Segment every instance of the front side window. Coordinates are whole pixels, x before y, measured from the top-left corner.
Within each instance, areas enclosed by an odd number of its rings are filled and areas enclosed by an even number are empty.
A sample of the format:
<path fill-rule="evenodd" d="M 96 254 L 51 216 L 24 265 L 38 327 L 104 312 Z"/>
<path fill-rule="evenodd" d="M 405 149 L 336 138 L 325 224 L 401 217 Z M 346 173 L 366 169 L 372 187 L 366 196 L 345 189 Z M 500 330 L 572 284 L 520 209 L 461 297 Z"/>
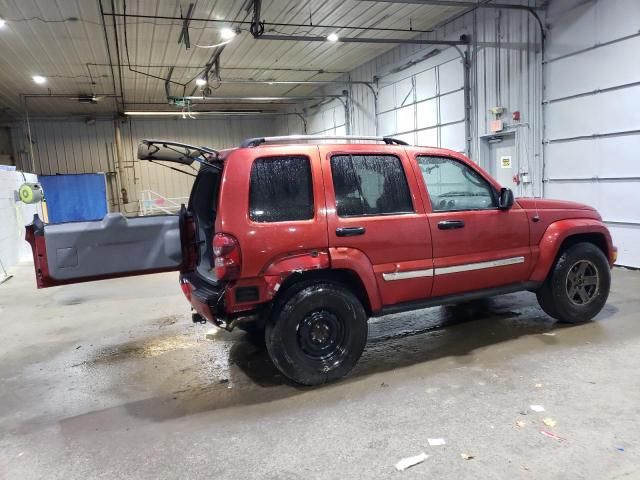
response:
<path fill-rule="evenodd" d="M 414 213 L 412 201 L 407 181 L 400 159 L 391 155 L 336 155 L 331 158 L 331 168 L 336 199 L 337 214 L 341 217 L 382 215 L 408 213 Z"/>
<path fill-rule="evenodd" d="M 303 156 L 282 156 L 256 159 L 252 166 L 250 184 L 250 218 L 255 222 L 273 222 L 313 219 L 314 211 L 313 195 L 310 160 Z"/>
<path fill-rule="evenodd" d="M 418 161 L 431 201 L 433 211 L 473 210 L 497 208 L 497 202 L 496 193 L 492 186 L 473 169 L 461 162 L 450 158 L 423 156 L 419 156 Z"/>

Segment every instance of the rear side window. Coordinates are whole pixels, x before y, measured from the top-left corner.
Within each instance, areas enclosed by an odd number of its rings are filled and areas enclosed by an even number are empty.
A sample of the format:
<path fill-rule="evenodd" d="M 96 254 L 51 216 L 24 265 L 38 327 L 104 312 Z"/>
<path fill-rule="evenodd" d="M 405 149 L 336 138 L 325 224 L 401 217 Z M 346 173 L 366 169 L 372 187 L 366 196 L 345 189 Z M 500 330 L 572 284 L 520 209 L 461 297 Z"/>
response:
<path fill-rule="evenodd" d="M 314 210 L 310 160 L 303 156 L 280 156 L 278 157 L 266 157 L 255 160 L 252 166 L 250 184 L 250 219 L 256 222 L 274 222 L 300 220 L 305 220 L 313 218 Z"/>
<path fill-rule="evenodd" d="M 383 215 L 414 212 L 407 180 L 399 158 L 391 155 L 338 155 L 331 158 L 331 167 L 336 199 L 337 214 L 341 217 Z"/>

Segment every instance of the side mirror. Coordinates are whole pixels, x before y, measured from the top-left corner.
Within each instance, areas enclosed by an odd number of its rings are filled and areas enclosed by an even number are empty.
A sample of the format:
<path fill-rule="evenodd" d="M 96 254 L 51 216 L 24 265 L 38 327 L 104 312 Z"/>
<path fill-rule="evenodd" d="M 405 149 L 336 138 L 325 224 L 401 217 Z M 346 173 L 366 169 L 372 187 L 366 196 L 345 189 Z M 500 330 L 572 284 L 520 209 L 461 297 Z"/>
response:
<path fill-rule="evenodd" d="M 503 210 L 508 210 L 513 206 L 514 202 L 514 196 L 512 190 L 508 188 L 504 187 L 500 190 L 498 202 L 498 209 Z"/>

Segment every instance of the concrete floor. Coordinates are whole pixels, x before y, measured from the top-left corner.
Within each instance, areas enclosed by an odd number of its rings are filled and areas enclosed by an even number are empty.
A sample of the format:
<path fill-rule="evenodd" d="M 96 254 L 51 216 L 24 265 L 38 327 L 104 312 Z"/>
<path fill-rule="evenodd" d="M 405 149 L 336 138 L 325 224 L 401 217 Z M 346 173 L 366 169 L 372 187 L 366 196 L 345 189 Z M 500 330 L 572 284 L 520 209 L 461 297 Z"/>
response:
<path fill-rule="evenodd" d="M 174 273 L 37 290 L 30 266 L 15 268 L 15 277 L 0 287 L 0 479 L 176 478 L 301 479 L 318 478 L 533 478 L 640 478 L 640 272 L 615 269 L 610 301 L 594 323 L 569 327 L 556 325 L 539 310 L 533 293 L 514 294 L 461 307 L 437 308 L 375 320 L 370 325 L 370 340 L 362 360 L 348 379 L 320 388 L 300 388 L 287 384 L 270 364 L 263 350 L 253 345 L 241 332 L 219 332 L 215 340 L 205 340 L 206 326 L 193 325 Z M 399 459 L 425 452 L 430 458 L 403 473 L 393 467 Z M 430 447 L 427 438 L 444 438 L 447 445 Z M 528 408 L 533 404 L 544 405 L 545 413 L 535 413 Z M 558 422 L 553 428 L 542 424 L 546 416 Z M 545 437 L 540 430 L 552 432 L 563 440 Z M 475 456 L 464 460 L 461 453 Z"/>

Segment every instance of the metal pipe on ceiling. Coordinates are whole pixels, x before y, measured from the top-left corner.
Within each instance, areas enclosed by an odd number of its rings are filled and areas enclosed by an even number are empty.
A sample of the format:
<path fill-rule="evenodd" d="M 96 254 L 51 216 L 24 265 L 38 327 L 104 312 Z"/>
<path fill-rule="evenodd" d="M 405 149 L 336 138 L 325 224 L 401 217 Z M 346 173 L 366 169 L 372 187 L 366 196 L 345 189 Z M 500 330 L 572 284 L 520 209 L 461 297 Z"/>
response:
<path fill-rule="evenodd" d="M 341 98 L 346 95 L 310 95 L 308 96 L 224 96 L 216 97 L 194 96 L 174 97 L 170 97 L 171 100 L 187 100 L 192 101 L 197 100 L 206 101 L 254 101 L 258 102 L 263 101 L 288 101 L 286 100 L 300 101 L 316 99 L 337 98 Z"/>
<path fill-rule="evenodd" d="M 108 36 L 106 24 L 104 16 L 104 11 L 103 6 L 101 0 L 99 0 L 99 7 L 101 16 L 101 20 L 108 57 L 112 80 L 113 86 L 114 94 L 117 94 L 117 89 L 116 85 L 114 69 L 114 65 L 112 59 L 110 46 Z M 89 70 L 89 75 L 91 78 L 91 73 L 87 65 L 87 69 Z M 116 110 L 117 108 L 117 99 L 116 101 Z"/>
<path fill-rule="evenodd" d="M 374 82 L 359 81 L 351 80 L 315 80 L 297 81 L 294 80 L 286 81 L 254 80 L 221 80 L 216 83 L 224 84 L 253 85 L 312 85 L 362 85 L 368 88 L 372 93 L 375 99 L 377 97 L 377 93 Z"/>
<path fill-rule="evenodd" d="M 456 7 L 472 9 L 478 8 L 493 9 L 522 10 L 530 13 L 537 21 L 544 40 L 545 34 L 544 24 L 537 10 L 543 10 L 543 7 L 533 7 L 524 5 L 497 3 L 480 3 L 469 1 L 441 0 L 357 0 L 360 1 L 371 1 L 381 3 L 396 3 L 403 4 L 426 5 L 437 6 Z"/>
<path fill-rule="evenodd" d="M 410 4 L 430 6 L 457 7 L 462 8 L 487 8 L 510 9 L 518 10 L 541 9 L 541 7 L 531 7 L 524 5 L 497 3 L 479 3 L 470 1 L 442 0 L 358 0 L 361 1 L 370 1 L 380 3 L 393 3 Z"/>
<path fill-rule="evenodd" d="M 432 33 L 432 30 L 419 30 L 407 28 L 406 29 L 377 27 L 359 27 L 347 25 L 333 25 L 317 24 L 311 25 L 307 23 L 291 23 L 269 22 L 261 22 L 266 27 L 285 27 L 308 28 L 321 28 L 334 30 L 338 29 L 349 30 L 363 30 L 377 32 L 399 32 L 419 34 L 420 33 Z M 245 25 L 250 27 L 253 21 L 240 21 L 228 19 L 214 19 L 208 18 L 192 17 L 190 22 L 201 22 L 218 24 L 222 27 L 228 25 Z M 169 20 L 179 22 L 180 26 L 184 22 L 184 18 L 173 16 L 150 15 L 134 14 L 126 14 L 127 18 L 137 18 L 149 20 Z M 105 12 L 104 16 L 123 17 L 123 14 L 112 12 Z"/>
<path fill-rule="evenodd" d="M 439 45 L 456 46 L 468 44 L 468 39 L 454 40 L 411 39 L 389 38 L 346 37 L 336 39 L 336 43 L 361 43 L 384 44 L 406 44 L 429 45 Z M 279 35 L 264 34 L 254 38 L 261 40 L 280 40 L 295 41 L 318 42 L 327 42 L 327 38 L 320 36 L 286 35 Z"/>

